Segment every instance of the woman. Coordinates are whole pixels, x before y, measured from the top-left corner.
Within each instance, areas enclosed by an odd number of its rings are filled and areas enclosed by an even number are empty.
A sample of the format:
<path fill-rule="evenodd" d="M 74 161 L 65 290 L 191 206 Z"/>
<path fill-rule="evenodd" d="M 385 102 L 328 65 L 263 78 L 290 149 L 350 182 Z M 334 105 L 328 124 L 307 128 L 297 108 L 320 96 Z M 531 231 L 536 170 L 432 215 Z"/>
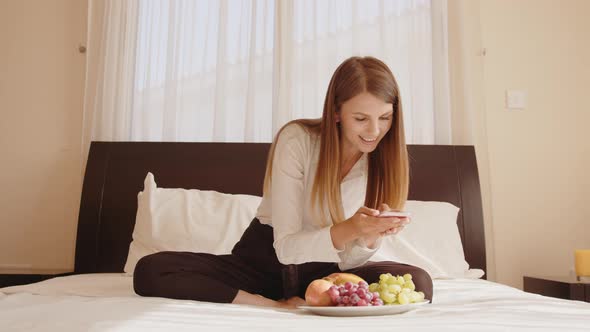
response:
<path fill-rule="evenodd" d="M 138 262 L 134 272 L 134 288 L 138 295 L 227 303 L 248 304 L 289 308 L 306 303 L 302 298 L 309 282 L 336 272 L 354 273 L 370 283 L 378 281 L 379 275 L 388 272 L 394 275 L 412 274 L 416 289 L 425 292 L 425 299 L 432 299 L 432 280 L 424 270 L 413 266 L 392 262 L 367 262 L 373 253 L 379 248 L 382 238 L 399 232 L 410 221 L 406 218 L 377 217 L 381 212 L 403 208 L 408 194 L 409 174 L 399 89 L 392 73 L 384 63 L 372 57 L 352 57 L 343 62 L 335 71 L 328 87 L 322 118 L 314 120 L 304 119 L 291 121 L 277 133 L 269 154 L 264 182 L 263 198 L 255 217 L 229 255 L 182 252 L 161 252 L 144 257 Z"/>

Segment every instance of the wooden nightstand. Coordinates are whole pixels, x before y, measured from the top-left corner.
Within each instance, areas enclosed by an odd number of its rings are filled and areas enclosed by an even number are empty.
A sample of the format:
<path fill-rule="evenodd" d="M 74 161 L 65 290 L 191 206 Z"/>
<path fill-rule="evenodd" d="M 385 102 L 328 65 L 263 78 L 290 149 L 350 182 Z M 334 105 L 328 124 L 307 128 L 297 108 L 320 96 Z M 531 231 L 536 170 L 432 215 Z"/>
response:
<path fill-rule="evenodd" d="M 523 289 L 527 292 L 564 299 L 575 300 L 590 302 L 590 283 L 582 283 L 578 281 L 573 277 L 534 277 L 524 276 L 523 281 Z"/>
<path fill-rule="evenodd" d="M 11 286 L 21 285 L 38 282 L 56 277 L 70 275 L 74 273 L 68 272 L 61 270 L 16 270 L 4 271 L 0 270 L 0 288 Z"/>

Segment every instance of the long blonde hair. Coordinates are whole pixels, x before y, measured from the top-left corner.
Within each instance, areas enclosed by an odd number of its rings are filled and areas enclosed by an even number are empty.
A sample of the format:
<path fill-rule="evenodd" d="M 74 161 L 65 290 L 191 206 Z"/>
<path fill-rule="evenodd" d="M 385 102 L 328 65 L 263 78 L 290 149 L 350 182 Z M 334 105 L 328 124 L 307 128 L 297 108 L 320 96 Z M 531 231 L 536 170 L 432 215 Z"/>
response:
<path fill-rule="evenodd" d="M 384 101 L 393 105 L 393 121 L 391 127 L 373 152 L 368 154 L 368 178 L 365 199 L 365 206 L 376 209 L 384 202 L 394 209 L 402 209 L 407 199 L 409 184 L 409 168 L 399 88 L 393 75 L 385 63 L 373 57 L 351 57 L 342 63 L 333 74 L 327 92 L 321 119 L 300 119 L 291 121 L 280 129 L 274 139 L 268 156 L 263 191 L 267 194 L 271 185 L 273 160 L 276 141 L 284 128 L 293 123 L 300 125 L 311 134 L 319 135 L 320 141 L 319 160 L 312 188 L 311 207 L 315 217 L 324 225 L 329 225 L 323 212 L 318 215 L 317 206 L 327 206 L 331 220 L 334 224 L 344 221 L 340 184 L 342 173 L 341 133 L 336 121 L 336 115 L 340 110 L 343 103 L 361 93 L 367 92 Z"/>

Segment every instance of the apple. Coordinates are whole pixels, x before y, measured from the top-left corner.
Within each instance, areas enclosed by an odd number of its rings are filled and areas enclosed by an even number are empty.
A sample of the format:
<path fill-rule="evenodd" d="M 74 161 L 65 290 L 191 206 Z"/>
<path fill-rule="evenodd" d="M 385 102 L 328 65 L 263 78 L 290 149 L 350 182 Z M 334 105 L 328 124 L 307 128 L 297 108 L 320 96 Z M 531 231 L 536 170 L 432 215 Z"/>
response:
<path fill-rule="evenodd" d="M 316 279 L 309 284 L 306 290 L 305 296 L 305 300 L 308 305 L 313 306 L 332 306 L 333 304 L 328 291 L 330 287 L 334 285 L 332 282 L 322 279 Z"/>
<path fill-rule="evenodd" d="M 336 285 L 341 285 L 347 282 L 350 282 L 356 285 L 359 281 L 365 281 L 360 277 L 350 273 L 334 273 L 321 279 L 317 279 L 311 282 L 306 289 L 305 298 L 306 303 L 311 306 L 333 306 L 332 300 L 328 292 L 331 286 Z"/>

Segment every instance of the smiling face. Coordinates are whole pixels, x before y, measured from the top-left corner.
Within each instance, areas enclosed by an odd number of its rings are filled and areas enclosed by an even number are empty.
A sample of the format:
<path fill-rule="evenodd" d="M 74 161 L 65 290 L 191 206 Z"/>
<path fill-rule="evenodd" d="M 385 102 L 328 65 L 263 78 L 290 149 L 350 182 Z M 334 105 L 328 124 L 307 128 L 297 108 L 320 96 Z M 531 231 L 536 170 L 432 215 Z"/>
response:
<path fill-rule="evenodd" d="M 374 151 L 379 143 L 390 129 L 392 125 L 393 113 L 393 105 L 382 100 L 367 92 L 363 92 L 348 100 L 342 104 L 339 114 L 335 118 L 340 121 L 342 150 L 345 156 L 353 156 L 362 153 L 368 153 Z"/>

